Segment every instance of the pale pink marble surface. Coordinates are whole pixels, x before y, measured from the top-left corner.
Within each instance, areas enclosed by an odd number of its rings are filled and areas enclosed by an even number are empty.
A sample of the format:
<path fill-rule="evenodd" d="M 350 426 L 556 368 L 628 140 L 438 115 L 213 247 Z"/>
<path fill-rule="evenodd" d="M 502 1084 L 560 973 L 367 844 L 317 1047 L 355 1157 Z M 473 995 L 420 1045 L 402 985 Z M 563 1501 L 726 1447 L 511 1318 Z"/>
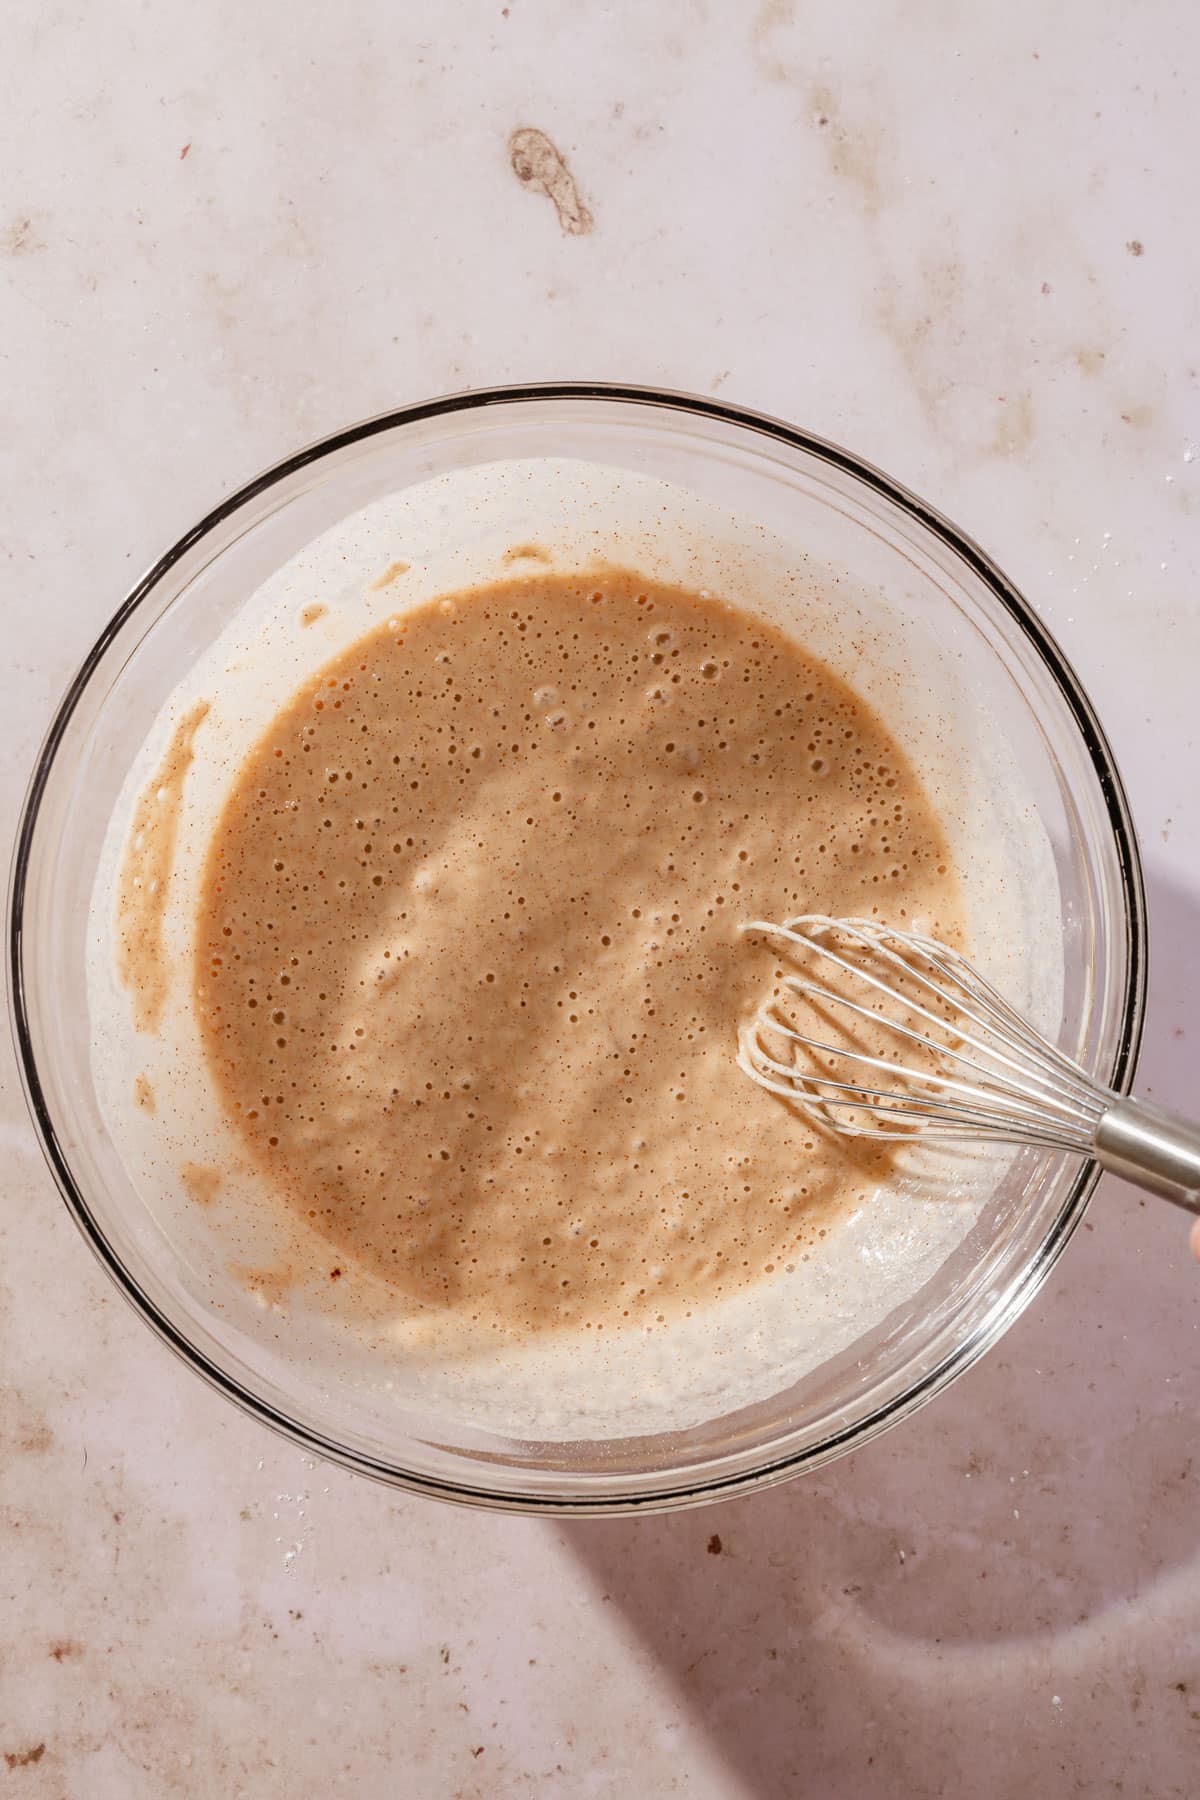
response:
<path fill-rule="evenodd" d="M 917 488 L 978 536 L 1037 603 L 1091 689 L 1127 778 L 1146 853 L 1155 962 L 1142 1085 L 1159 1098 L 1200 1109 L 1200 757 L 1200 242 L 1195 225 L 1197 15 L 1179 4 L 812 4 L 572 5 L 563 0 L 338 7 L 161 0 L 156 8 L 63 5 L 10 18 L 0 120 L 5 612 L 9 646 L 0 798 L 9 831 L 39 736 L 66 678 L 134 575 L 221 493 L 306 439 L 385 406 L 468 384 L 588 375 L 716 391 L 843 440 Z M 1200 1785 L 1200 1284 L 1180 1217 L 1107 1184 L 1037 1304 L 982 1365 L 906 1426 L 818 1477 L 700 1514 L 560 1527 L 439 1509 L 311 1464 L 211 1395 L 155 1342 L 110 1289 L 72 1229 L 37 1154 L 5 1048 L 0 1233 L 0 1795 L 98 1800 L 207 1796 L 837 1796 L 1193 1795 Z M 568 157 L 595 228 L 574 236 L 512 175 L 505 141 L 518 124 L 546 130 Z"/>

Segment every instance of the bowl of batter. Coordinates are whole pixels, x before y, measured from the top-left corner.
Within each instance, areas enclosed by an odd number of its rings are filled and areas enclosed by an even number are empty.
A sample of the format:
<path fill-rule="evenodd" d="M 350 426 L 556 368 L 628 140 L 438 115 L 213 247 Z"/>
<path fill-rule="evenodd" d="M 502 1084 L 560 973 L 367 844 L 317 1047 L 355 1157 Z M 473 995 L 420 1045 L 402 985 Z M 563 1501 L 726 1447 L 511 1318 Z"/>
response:
<path fill-rule="evenodd" d="M 466 1503 L 579 1512 L 688 1505 L 811 1468 L 896 1422 L 970 1364 L 1026 1305 L 1080 1218 L 1094 1176 L 1043 1152 L 854 1146 L 804 1124 L 736 1070 L 737 1031 L 773 978 L 771 951 L 738 930 L 746 919 L 813 912 L 876 917 L 952 939 L 1068 1051 L 1115 1088 L 1128 1086 L 1141 1022 L 1145 924 L 1136 846 L 1112 757 L 1077 680 L 1025 601 L 980 550 L 932 510 L 850 454 L 769 419 L 701 399 L 611 387 L 565 385 L 460 395 L 365 422 L 273 468 L 202 521 L 139 583 L 89 657 L 57 714 L 30 788 L 14 870 L 10 939 L 14 1021 L 31 1108 L 59 1186 L 92 1248 L 147 1321 L 214 1386 L 309 1449 L 376 1477 Z"/>

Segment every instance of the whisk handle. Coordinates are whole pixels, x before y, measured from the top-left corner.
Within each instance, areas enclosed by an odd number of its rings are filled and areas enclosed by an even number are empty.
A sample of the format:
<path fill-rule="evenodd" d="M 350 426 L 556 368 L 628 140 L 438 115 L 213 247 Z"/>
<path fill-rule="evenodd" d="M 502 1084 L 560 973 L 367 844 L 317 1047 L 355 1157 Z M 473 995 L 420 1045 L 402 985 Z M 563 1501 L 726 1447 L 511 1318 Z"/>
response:
<path fill-rule="evenodd" d="M 1200 1127 L 1172 1113 L 1132 1098 L 1117 1099 L 1096 1127 L 1094 1143 L 1096 1157 L 1103 1168 L 1200 1216 Z"/>

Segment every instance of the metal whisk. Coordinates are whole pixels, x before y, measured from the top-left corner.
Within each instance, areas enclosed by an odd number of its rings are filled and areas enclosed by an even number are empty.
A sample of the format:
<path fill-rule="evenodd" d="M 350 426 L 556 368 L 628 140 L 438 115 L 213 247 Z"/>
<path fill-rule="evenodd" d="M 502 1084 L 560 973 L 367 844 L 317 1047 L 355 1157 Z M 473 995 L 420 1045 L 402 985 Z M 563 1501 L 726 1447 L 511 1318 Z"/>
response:
<path fill-rule="evenodd" d="M 870 1139 L 959 1138 L 1033 1145 L 1093 1158 L 1104 1168 L 1200 1216 L 1200 1128 L 1174 1115 L 1104 1087 L 1040 1034 L 957 951 L 934 939 L 868 920 L 806 915 L 775 924 L 755 920 L 741 928 L 787 946 L 790 958 L 806 957 L 815 976 L 788 972 L 740 1035 L 738 1064 L 754 1081 L 841 1134 Z M 895 1044 L 897 1058 L 858 1046 L 849 1035 L 856 1029 L 862 1041 Z M 834 1039 L 812 1035 L 833 1023 Z"/>

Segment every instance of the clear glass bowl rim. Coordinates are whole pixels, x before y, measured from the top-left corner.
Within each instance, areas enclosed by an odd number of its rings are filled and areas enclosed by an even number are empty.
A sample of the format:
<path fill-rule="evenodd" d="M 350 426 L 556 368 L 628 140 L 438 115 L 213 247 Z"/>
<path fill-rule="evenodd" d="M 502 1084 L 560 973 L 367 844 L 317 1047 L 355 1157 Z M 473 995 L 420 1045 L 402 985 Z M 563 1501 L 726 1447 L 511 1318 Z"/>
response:
<path fill-rule="evenodd" d="M 660 1511 L 689 1507 L 780 1482 L 868 1441 L 940 1393 L 995 1342 L 1037 1293 L 1079 1222 L 1101 1172 L 1095 1162 L 1082 1163 L 1058 1217 L 1005 1301 L 918 1380 L 877 1411 L 817 1444 L 722 1478 L 634 1495 L 612 1493 L 543 1497 L 442 1480 L 359 1455 L 275 1409 L 203 1355 L 147 1296 L 110 1247 L 78 1185 L 51 1118 L 33 1050 L 23 953 L 25 893 L 41 804 L 62 737 L 110 643 L 178 561 L 248 503 L 313 463 L 397 427 L 503 404 L 597 401 L 655 408 L 742 428 L 817 459 L 848 475 L 916 521 L 965 562 L 1032 645 L 1066 702 L 1100 787 L 1120 869 L 1126 975 L 1111 1085 L 1119 1092 L 1129 1091 L 1141 1039 L 1147 982 L 1146 908 L 1141 860 L 1126 794 L 1109 744 L 1085 690 L 1060 647 L 1015 586 L 972 539 L 911 491 L 856 455 L 822 438 L 757 411 L 685 392 L 605 382 L 573 381 L 486 387 L 438 397 L 382 413 L 324 437 L 276 463 L 227 497 L 170 547 L 133 587 L 81 664 L 54 715 L 36 759 L 21 812 L 10 873 L 7 922 L 10 1020 L 26 1101 L 48 1166 L 77 1226 L 112 1281 L 159 1338 L 212 1387 L 283 1437 L 314 1454 L 384 1483 L 462 1505 L 529 1514 L 590 1515 Z"/>

